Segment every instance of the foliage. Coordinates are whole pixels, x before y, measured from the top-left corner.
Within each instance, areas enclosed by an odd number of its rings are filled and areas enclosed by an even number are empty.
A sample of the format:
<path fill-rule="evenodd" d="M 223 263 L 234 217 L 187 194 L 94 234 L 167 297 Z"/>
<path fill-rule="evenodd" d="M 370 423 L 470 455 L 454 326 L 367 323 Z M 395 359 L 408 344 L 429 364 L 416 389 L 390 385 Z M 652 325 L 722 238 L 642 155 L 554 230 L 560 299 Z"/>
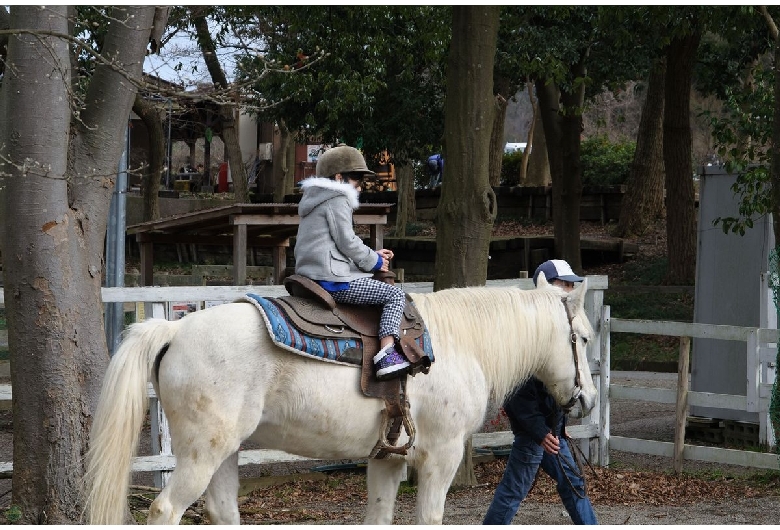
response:
<path fill-rule="evenodd" d="M 6 519 L 9 523 L 16 523 L 21 520 L 22 514 L 21 508 L 17 505 L 12 505 L 5 511 L 4 515 Z"/>
<path fill-rule="evenodd" d="M 285 122 L 289 129 L 309 138 L 320 138 L 326 143 L 340 141 L 362 148 L 369 158 L 387 149 L 395 156 L 405 160 L 421 159 L 429 154 L 440 141 L 443 128 L 444 67 L 449 40 L 449 8 L 438 6 L 310 6 L 305 9 L 295 6 L 258 6 L 253 8 L 258 32 L 253 35 L 249 27 L 245 31 L 249 38 L 262 39 L 267 43 L 263 54 L 243 54 L 238 60 L 238 78 L 244 82 L 263 64 L 276 65 L 270 74 L 251 86 L 256 98 L 277 103 L 261 112 L 261 119 Z M 324 54 L 323 62 L 309 68 L 308 61 L 315 54 Z"/>
<path fill-rule="evenodd" d="M 771 208 L 769 189 L 769 154 L 768 147 L 771 143 L 772 125 L 771 118 L 774 107 L 774 74 L 770 65 L 759 62 L 752 69 L 753 82 L 746 86 L 727 87 L 724 91 L 725 95 L 724 105 L 725 113 L 723 117 L 707 112 L 701 113 L 711 124 L 719 155 L 728 171 L 738 175 L 732 189 L 739 198 L 738 216 L 717 217 L 714 221 L 715 226 L 720 225 L 725 233 L 731 232 L 744 235 L 745 231 L 753 226 L 755 218 L 770 212 Z"/>
<path fill-rule="evenodd" d="M 629 176 L 636 146 L 636 142 L 627 142 L 611 143 L 606 136 L 597 136 L 582 141 L 581 146 L 582 181 L 584 186 L 608 186 L 624 184 Z"/>

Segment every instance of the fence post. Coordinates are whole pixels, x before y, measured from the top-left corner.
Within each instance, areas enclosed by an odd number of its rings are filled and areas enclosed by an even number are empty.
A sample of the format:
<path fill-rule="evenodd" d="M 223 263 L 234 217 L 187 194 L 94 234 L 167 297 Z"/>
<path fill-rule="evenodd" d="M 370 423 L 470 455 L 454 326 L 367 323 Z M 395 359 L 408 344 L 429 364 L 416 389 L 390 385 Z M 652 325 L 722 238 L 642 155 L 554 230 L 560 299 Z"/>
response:
<path fill-rule="evenodd" d="M 676 418 L 674 442 L 674 467 L 675 473 L 679 474 L 682 472 L 684 459 L 683 455 L 685 438 L 685 432 L 688 410 L 688 405 L 687 401 L 689 386 L 689 381 L 688 374 L 689 370 L 691 338 L 686 336 L 680 337 L 680 343 L 678 365 L 678 388 L 676 400 Z"/>
<path fill-rule="evenodd" d="M 598 432 L 599 450 L 599 457 L 598 462 L 600 467 L 607 467 L 609 463 L 610 414 L 610 405 L 609 394 L 611 373 L 610 362 L 611 364 L 610 353 L 610 306 L 602 305 L 601 328 L 601 339 L 599 386 L 599 399 L 600 419 Z"/>

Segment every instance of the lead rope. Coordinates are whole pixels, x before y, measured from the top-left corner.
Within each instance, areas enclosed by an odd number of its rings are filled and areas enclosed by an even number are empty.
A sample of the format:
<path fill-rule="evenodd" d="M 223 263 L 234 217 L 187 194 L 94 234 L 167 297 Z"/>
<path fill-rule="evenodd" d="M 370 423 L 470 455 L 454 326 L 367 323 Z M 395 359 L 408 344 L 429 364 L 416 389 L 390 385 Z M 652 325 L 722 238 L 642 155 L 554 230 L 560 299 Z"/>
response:
<path fill-rule="evenodd" d="M 598 477 L 597 472 L 579 447 L 573 443 L 570 437 L 564 433 L 563 437 L 568 444 L 577 469 L 572 469 L 568 463 L 564 463 L 559 453 L 556 460 L 571 489 L 578 498 L 583 499 L 587 498 L 587 485 L 582 464 L 582 459 L 584 459 L 594 476 Z M 583 492 L 582 494 L 575 488 L 566 472 L 566 467 L 576 476 L 582 480 L 583 486 Z"/>

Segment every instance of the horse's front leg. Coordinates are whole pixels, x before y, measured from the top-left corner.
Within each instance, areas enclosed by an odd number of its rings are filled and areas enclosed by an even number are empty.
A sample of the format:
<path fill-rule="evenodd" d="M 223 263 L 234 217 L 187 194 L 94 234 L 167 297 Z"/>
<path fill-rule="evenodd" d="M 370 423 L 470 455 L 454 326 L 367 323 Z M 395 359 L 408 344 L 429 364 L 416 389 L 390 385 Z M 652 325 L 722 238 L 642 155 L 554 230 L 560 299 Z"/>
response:
<path fill-rule="evenodd" d="M 416 523 L 424 525 L 437 524 L 442 524 L 447 493 L 462 459 L 464 446 L 458 437 L 453 440 L 439 440 L 429 451 L 419 450 L 416 458 L 418 483 L 416 514 Z"/>
<path fill-rule="evenodd" d="M 399 485 L 404 471 L 405 459 L 390 455 L 383 459 L 369 459 L 367 465 L 367 510 L 364 524 L 379 525 L 388 525 L 393 523 L 394 507 Z"/>

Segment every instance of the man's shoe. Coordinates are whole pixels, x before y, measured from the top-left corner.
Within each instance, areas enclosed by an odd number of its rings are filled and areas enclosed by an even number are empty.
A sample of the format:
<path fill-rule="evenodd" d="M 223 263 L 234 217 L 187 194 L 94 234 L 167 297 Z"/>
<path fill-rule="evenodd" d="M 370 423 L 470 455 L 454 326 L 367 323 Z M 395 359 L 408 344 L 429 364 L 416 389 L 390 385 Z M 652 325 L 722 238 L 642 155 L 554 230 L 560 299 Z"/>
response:
<path fill-rule="evenodd" d="M 398 353 L 393 345 L 389 345 L 378 352 L 373 359 L 376 372 L 376 379 L 382 381 L 392 379 L 401 375 L 405 374 L 411 364 L 404 358 L 402 354 Z"/>

